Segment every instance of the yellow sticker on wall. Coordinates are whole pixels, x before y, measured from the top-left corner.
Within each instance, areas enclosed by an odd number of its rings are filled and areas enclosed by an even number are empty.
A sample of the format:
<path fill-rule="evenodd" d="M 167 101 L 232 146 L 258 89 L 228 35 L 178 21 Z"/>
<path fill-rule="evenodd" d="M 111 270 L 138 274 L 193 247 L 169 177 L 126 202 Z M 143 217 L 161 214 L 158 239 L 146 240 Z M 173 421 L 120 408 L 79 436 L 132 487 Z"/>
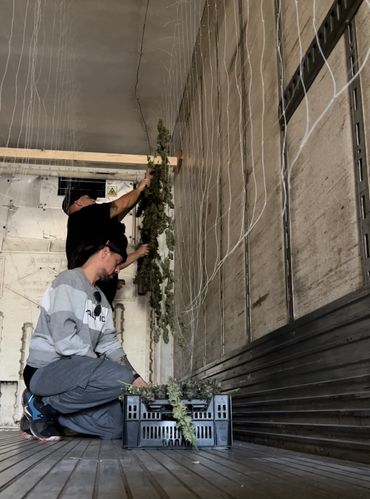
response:
<path fill-rule="evenodd" d="M 118 190 L 116 186 L 112 186 L 107 186 L 107 197 L 113 197 L 117 196 Z"/>

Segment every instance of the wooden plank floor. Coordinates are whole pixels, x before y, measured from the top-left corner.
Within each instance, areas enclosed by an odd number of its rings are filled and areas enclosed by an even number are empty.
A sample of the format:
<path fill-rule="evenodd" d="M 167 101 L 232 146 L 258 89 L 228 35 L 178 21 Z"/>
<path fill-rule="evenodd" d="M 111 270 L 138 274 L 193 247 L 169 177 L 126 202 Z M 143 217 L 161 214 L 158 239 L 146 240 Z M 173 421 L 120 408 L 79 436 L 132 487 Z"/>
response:
<path fill-rule="evenodd" d="M 97 439 L 69 437 L 60 442 L 44 444 L 36 441 L 27 441 L 20 438 L 17 431 L 0 431 L 0 498 L 19 499 L 52 499 L 57 498 L 92 499 L 139 499 L 172 498 L 179 499 L 202 498 L 208 499 L 229 498 L 272 499 L 319 499 L 323 498 L 370 499 L 370 465 L 316 456 L 248 443 L 236 442 L 231 450 L 123 450 L 119 441 L 102 441 Z"/>

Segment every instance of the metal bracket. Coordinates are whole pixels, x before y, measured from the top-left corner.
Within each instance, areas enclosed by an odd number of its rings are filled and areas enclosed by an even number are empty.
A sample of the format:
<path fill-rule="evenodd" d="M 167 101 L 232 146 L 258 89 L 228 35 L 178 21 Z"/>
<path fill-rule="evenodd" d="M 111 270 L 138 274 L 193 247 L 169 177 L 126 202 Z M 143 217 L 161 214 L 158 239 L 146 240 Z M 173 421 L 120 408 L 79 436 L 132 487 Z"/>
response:
<path fill-rule="evenodd" d="M 245 258 L 244 262 L 245 304 L 245 313 L 246 339 L 249 344 L 252 340 L 251 331 L 252 331 L 251 304 L 251 293 L 250 270 L 250 236 L 244 238 L 244 252 Z M 243 0 L 239 0 L 239 13 L 240 45 L 239 56 L 242 99 L 242 111 L 243 127 L 245 131 L 247 111 L 246 105 L 247 101 L 247 94 L 246 71 L 244 63 L 243 63 L 246 59 L 244 44 L 241 40 L 244 40 L 246 27 L 243 19 L 245 18 L 243 10 Z M 247 165 L 247 152 L 248 148 L 247 143 L 247 136 L 245 132 L 242 135 L 242 148 L 244 160 L 243 165 L 243 174 L 245 183 L 244 188 L 247 193 L 247 180 L 248 176 Z M 245 208 L 245 221 L 244 232 L 248 231 L 248 215 L 247 202 Z"/>
<path fill-rule="evenodd" d="M 280 104 L 279 118 L 281 127 L 284 128 L 294 113 L 321 69 L 333 49 L 344 32 L 349 23 L 353 18 L 363 1 L 364 0 L 335 0 L 315 36 L 284 92 Z"/>
<path fill-rule="evenodd" d="M 281 163 L 283 168 L 283 180 L 282 184 L 283 188 L 282 196 L 283 208 L 283 236 L 284 254 L 285 276 L 285 288 L 287 309 L 288 319 L 290 324 L 294 322 L 294 305 L 293 282 L 293 277 L 291 250 L 290 210 L 290 198 L 287 162 L 287 153 L 285 141 L 285 130 L 281 127 L 280 137 Z M 281 100 L 282 93 L 281 83 L 283 79 L 283 64 L 284 59 L 282 39 L 282 28 L 281 17 L 280 0 L 275 0 L 275 6 L 278 46 L 278 50 L 277 54 L 278 64 L 279 96 Z"/>
<path fill-rule="evenodd" d="M 370 240 L 369 219 L 370 213 L 369 190 L 364 123 L 362 99 L 361 82 L 358 74 L 358 55 L 356 35 L 356 27 L 354 19 L 348 24 L 345 36 L 348 77 L 350 81 L 349 90 L 349 98 L 351 113 L 353 151 L 354 159 L 358 214 L 360 237 L 362 239 L 361 250 L 364 282 L 367 286 L 370 282 Z"/>

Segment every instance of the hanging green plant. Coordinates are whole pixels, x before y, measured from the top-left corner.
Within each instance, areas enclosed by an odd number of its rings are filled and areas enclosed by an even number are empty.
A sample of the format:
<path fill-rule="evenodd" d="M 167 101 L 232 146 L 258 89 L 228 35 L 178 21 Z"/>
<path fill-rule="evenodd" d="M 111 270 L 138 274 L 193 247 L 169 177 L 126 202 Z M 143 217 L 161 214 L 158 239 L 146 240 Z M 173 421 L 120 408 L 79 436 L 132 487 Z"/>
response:
<path fill-rule="evenodd" d="M 143 216 L 140 230 L 141 240 L 140 244 L 150 244 L 152 249 L 149 255 L 142 259 L 139 263 L 135 281 L 138 285 L 140 294 L 149 293 L 149 303 L 154 313 L 153 330 L 153 337 L 157 343 L 162 336 L 164 342 L 168 343 L 170 334 L 175 332 L 174 283 L 174 275 L 171 263 L 173 261 L 175 244 L 173 219 L 171 214 L 174 207 L 172 195 L 172 185 L 169 173 L 169 156 L 170 133 L 159 119 L 156 155 L 162 161 L 158 163 L 148 159 L 148 168 L 152 170 L 152 179 L 150 187 L 146 189 L 139 202 L 137 212 L 138 216 Z M 159 238 L 164 233 L 168 253 L 163 259 L 159 251 Z"/>

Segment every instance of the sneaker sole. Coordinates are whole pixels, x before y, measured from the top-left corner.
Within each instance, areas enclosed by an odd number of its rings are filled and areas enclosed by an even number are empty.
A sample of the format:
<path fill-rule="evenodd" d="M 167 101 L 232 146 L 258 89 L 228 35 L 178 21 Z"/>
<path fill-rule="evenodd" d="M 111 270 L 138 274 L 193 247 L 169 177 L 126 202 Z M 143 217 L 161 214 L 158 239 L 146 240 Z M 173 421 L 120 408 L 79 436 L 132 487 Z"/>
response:
<path fill-rule="evenodd" d="M 40 435 L 39 435 L 34 431 L 32 430 L 32 426 L 30 426 L 30 430 L 32 434 L 32 437 L 42 442 L 54 442 L 59 441 L 63 438 L 60 436 L 56 436 L 44 437 Z"/>
<path fill-rule="evenodd" d="M 46 437 L 37 436 L 33 434 L 32 437 L 32 438 L 37 440 L 41 442 L 47 443 L 48 442 L 56 442 L 62 440 L 62 437 L 58 436 L 54 436 L 46 438 Z"/>
<path fill-rule="evenodd" d="M 37 438 L 34 435 L 21 430 L 19 432 L 19 436 L 24 439 L 27 440 L 32 441 L 30 440 L 34 440 Z"/>

